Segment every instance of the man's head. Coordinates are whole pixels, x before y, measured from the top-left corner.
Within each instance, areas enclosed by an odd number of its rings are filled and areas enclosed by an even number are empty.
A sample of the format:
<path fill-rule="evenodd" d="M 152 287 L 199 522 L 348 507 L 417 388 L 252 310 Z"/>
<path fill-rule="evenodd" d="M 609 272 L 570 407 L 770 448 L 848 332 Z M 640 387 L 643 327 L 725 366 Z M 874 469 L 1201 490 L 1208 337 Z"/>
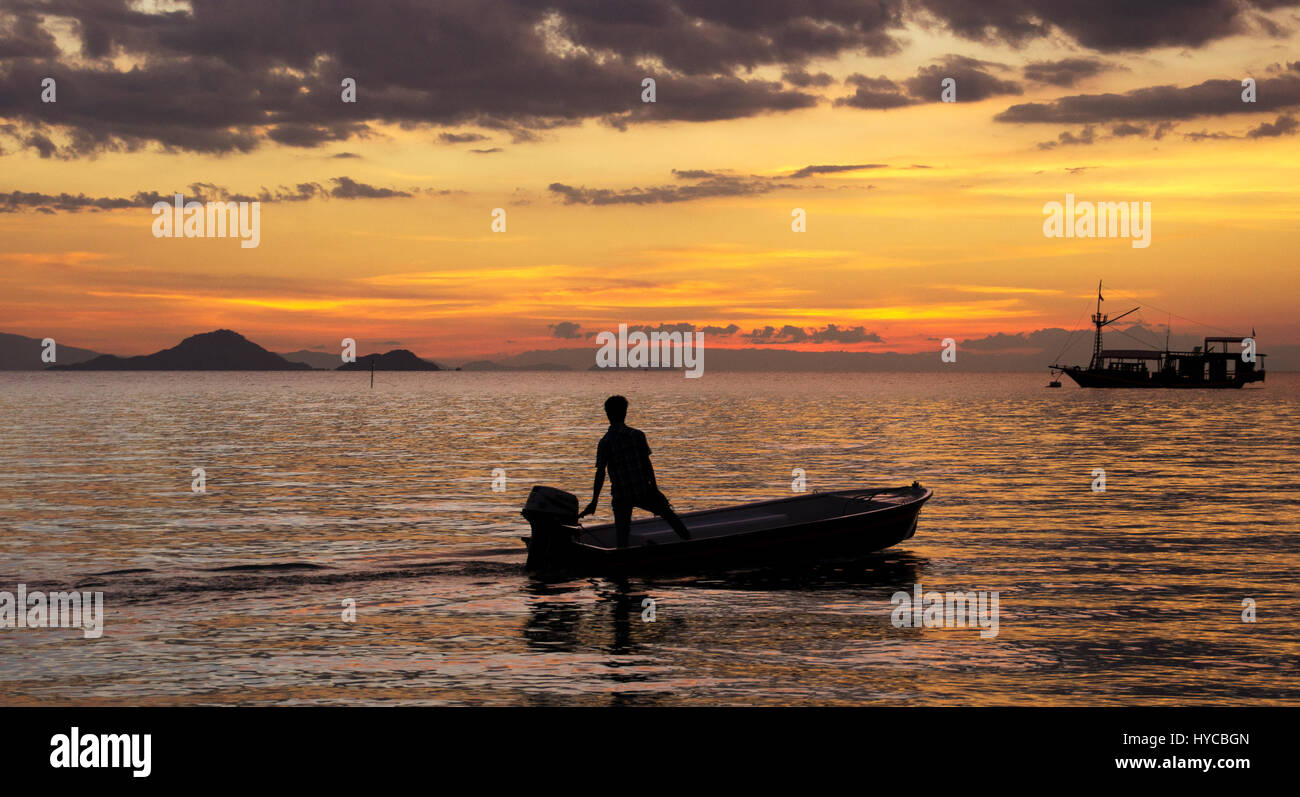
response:
<path fill-rule="evenodd" d="M 608 397 L 604 404 L 605 411 L 610 423 L 616 424 L 625 422 L 628 406 L 628 400 L 620 394 Z"/>

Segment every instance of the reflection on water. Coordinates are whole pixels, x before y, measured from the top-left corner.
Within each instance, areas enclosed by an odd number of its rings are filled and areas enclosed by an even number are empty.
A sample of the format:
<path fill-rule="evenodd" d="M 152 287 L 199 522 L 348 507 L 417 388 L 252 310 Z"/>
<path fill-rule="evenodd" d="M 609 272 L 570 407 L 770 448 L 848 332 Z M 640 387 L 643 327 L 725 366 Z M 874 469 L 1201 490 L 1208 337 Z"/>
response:
<path fill-rule="evenodd" d="M 1296 513 L 1300 492 L 1300 377 L 1275 373 L 1262 391 L 1046 391 L 1041 375 L 709 375 L 699 381 L 661 374 L 380 374 L 372 393 L 365 374 L 84 374 L 3 374 L 0 395 L 6 433 L 0 439 L 0 590 L 78 587 L 105 591 L 106 634 L 92 641 L 73 630 L 0 630 L 0 703 L 343 703 L 593 705 L 630 704 L 1223 704 L 1300 702 Z M 664 488 L 681 511 L 788 494 L 793 467 L 806 470 L 810 489 L 920 481 L 936 490 L 914 538 L 865 562 L 773 572 L 759 570 L 658 578 L 541 580 L 523 574 L 520 507 L 533 482 L 587 491 L 605 394 L 629 395 L 633 422 L 647 431 Z M 976 629 L 893 628 L 890 595 L 919 583 L 927 590 L 999 591 L 1000 634 L 981 640 Z M 189 490 L 194 467 L 206 468 L 208 493 Z M 506 468 L 508 491 L 491 492 L 491 471 Z M 1259 623 L 1240 622 L 1245 598 L 1255 601 Z M 1106 469 L 1107 492 L 1091 491 L 1094 468 Z M 343 621 L 344 600 L 356 601 L 356 622 Z"/>

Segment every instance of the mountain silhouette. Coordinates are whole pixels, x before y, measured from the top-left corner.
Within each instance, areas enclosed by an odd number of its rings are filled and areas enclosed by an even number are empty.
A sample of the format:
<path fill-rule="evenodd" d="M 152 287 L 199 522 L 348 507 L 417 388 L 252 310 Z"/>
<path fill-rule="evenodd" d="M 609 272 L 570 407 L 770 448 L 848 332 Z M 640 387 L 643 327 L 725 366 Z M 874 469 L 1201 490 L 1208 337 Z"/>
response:
<path fill-rule="evenodd" d="M 287 360 L 306 364 L 315 369 L 333 370 L 342 362 L 340 352 L 323 352 L 304 349 L 292 352 L 280 352 L 279 354 Z"/>
<path fill-rule="evenodd" d="M 151 354 L 124 358 L 113 355 L 102 355 L 82 363 L 51 366 L 51 370 L 162 371 L 166 370 L 191 371 L 226 370 L 249 371 L 273 371 L 312 370 L 309 365 L 289 361 L 230 330 L 222 329 L 189 337 L 174 347 Z"/>
<path fill-rule="evenodd" d="M 7 333 L 0 333 L 0 371 L 29 370 L 45 370 L 50 364 L 42 360 L 42 353 L 45 349 L 40 339 Z M 56 340 L 54 355 L 58 364 L 76 364 L 101 355 L 99 352 L 66 345 Z"/>
<path fill-rule="evenodd" d="M 437 371 L 444 370 L 436 364 L 420 358 L 410 351 L 405 349 L 395 349 L 381 355 L 375 354 L 358 357 L 356 361 L 338 366 L 335 370 L 346 371 L 371 370 L 373 361 L 373 370 L 402 371 Z"/>

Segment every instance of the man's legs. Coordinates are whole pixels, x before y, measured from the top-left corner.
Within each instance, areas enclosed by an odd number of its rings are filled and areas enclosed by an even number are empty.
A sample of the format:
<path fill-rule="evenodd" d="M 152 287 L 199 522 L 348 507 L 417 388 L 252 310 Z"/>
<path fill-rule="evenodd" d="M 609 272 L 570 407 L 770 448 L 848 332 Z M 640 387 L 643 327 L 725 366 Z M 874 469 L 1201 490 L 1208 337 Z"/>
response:
<path fill-rule="evenodd" d="M 660 491 L 653 507 L 646 507 L 655 514 L 663 518 L 678 535 L 684 540 L 691 539 L 690 532 L 680 518 L 671 507 L 666 496 Z"/>
<path fill-rule="evenodd" d="M 631 517 L 633 506 L 632 502 L 617 499 L 613 499 L 611 503 L 617 535 L 617 547 L 622 548 L 627 547 L 629 542 Z"/>

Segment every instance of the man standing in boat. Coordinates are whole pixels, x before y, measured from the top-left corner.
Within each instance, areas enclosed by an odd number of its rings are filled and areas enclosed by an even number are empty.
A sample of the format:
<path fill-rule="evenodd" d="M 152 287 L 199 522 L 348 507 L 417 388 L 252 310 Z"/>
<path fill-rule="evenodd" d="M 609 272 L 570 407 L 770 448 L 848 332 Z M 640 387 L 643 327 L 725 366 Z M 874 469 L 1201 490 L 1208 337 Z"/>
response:
<path fill-rule="evenodd" d="M 658 487 L 650 457 L 651 453 L 644 433 L 625 424 L 628 400 L 619 394 L 605 400 L 604 408 L 611 425 L 598 444 L 596 467 L 592 499 L 578 517 L 584 517 L 595 513 L 607 470 L 611 481 L 611 501 L 619 548 L 627 547 L 629 539 L 632 508 L 641 508 L 663 518 L 682 539 L 690 539 L 690 533 Z"/>

